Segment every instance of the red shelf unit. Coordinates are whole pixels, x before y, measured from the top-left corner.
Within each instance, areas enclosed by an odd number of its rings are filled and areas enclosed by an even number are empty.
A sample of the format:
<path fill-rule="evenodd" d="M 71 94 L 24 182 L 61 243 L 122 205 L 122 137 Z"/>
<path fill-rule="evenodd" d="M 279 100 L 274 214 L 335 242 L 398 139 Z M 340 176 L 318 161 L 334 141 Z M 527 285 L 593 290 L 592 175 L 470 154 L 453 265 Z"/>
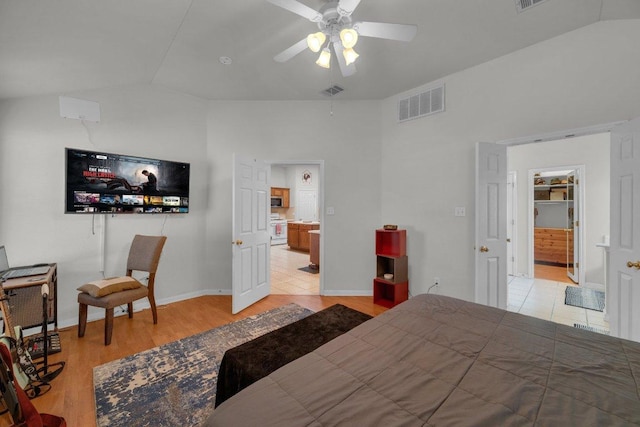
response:
<path fill-rule="evenodd" d="M 376 231 L 376 255 L 377 267 L 376 276 L 373 280 L 373 285 L 374 303 L 380 305 L 390 308 L 408 299 L 408 259 L 406 255 L 406 230 L 388 230 L 380 229 Z M 386 273 L 393 274 L 393 278 L 389 279 L 383 278 Z"/>
<path fill-rule="evenodd" d="M 376 232 L 376 255 L 390 257 L 398 257 L 406 255 L 406 230 L 390 230 L 378 229 Z"/>

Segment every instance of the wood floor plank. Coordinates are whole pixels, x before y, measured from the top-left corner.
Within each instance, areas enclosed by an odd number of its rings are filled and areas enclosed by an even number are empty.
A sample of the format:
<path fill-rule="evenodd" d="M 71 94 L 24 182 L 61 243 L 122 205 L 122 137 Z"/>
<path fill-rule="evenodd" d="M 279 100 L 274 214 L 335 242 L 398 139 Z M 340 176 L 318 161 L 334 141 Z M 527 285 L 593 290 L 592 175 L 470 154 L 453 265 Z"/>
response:
<path fill-rule="evenodd" d="M 49 392 L 31 401 L 40 412 L 62 415 L 67 421 L 69 427 L 96 427 L 96 418 L 93 385 L 93 367 L 223 325 L 274 308 L 293 302 L 317 312 L 334 304 L 341 304 L 375 317 L 388 309 L 374 304 L 371 297 L 329 297 L 313 295 L 271 295 L 236 315 L 231 314 L 231 296 L 205 296 L 158 307 L 158 324 L 153 324 L 150 309 L 134 313 L 133 320 L 125 316 L 115 317 L 112 344 L 104 347 L 104 325 L 102 320 L 88 323 L 85 336 L 78 339 L 76 326 L 59 331 L 62 351 L 49 357 L 49 362 L 65 361 L 66 365 L 62 373 L 51 382 L 52 388 Z M 8 426 L 13 423 L 8 413 L 0 416 L 0 427 Z"/>

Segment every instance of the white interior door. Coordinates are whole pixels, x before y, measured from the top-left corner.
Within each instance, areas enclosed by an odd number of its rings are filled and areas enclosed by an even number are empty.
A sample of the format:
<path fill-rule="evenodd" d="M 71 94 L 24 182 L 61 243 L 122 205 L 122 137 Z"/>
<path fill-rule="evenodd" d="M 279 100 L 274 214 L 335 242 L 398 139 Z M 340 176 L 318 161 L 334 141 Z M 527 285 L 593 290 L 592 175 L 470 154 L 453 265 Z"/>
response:
<path fill-rule="evenodd" d="M 580 279 L 580 267 L 583 263 L 581 259 L 581 217 L 581 188 L 580 169 L 576 169 L 567 176 L 568 182 L 572 176 L 573 186 L 569 185 L 567 199 L 568 210 L 567 217 L 567 229 L 572 230 L 573 240 L 573 244 L 570 246 L 568 240 L 568 255 L 570 259 L 567 260 L 567 275 L 575 283 L 584 284 Z"/>
<path fill-rule="evenodd" d="M 505 145 L 488 143 L 477 143 L 476 148 L 476 194 L 475 217 L 475 292 L 476 302 L 505 309 L 507 305 L 507 275 L 506 268 L 507 247 L 506 243 L 507 235 L 507 205 L 506 201 L 507 179 L 507 153 Z"/>
<path fill-rule="evenodd" d="M 613 128 L 611 135 L 611 223 L 609 270 L 607 303 L 610 322 L 611 334 L 629 340 L 640 341 L 640 273 L 640 118 Z"/>
<path fill-rule="evenodd" d="M 250 159 L 234 155 L 232 217 L 232 247 L 232 313 L 236 313 L 270 294 L 270 276 L 269 272 L 270 254 L 270 166 L 264 160 Z"/>
<path fill-rule="evenodd" d="M 517 189 L 516 172 L 512 171 L 508 173 L 507 182 L 507 275 L 515 275 L 517 272 L 517 260 L 516 256 L 517 240 Z"/>

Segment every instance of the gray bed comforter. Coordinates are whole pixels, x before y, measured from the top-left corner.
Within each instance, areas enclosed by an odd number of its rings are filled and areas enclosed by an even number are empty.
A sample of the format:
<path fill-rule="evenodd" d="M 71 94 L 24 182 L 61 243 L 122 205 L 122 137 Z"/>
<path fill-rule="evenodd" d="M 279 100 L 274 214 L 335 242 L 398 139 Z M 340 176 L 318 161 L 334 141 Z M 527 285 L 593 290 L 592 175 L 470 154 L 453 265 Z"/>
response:
<path fill-rule="evenodd" d="M 436 295 L 419 295 L 366 322 L 299 359 L 288 364 L 234 396 L 215 410 L 206 422 L 207 426 L 387 426 L 619 426 L 640 425 L 640 344 L 460 300 Z"/>

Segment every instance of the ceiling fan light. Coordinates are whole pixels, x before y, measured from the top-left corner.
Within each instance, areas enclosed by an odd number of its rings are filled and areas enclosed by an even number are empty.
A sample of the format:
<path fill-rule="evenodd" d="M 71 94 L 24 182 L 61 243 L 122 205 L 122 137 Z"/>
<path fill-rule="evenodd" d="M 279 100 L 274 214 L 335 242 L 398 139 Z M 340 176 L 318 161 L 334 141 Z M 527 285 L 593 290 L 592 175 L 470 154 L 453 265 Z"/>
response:
<path fill-rule="evenodd" d="M 324 48 L 320 54 L 319 58 L 316 62 L 316 64 L 324 68 L 330 68 L 331 54 L 330 50 L 328 48 Z"/>
<path fill-rule="evenodd" d="M 358 33 L 353 29 L 349 28 L 345 28 L 340 31 L 340 38 L 345 49 L 349 48 L 353 48 L 356 44 L 358 39 Z"/>
<path fill-rule="evenodd" d="M 307 44 L 310 50 L 314 52 L 319 52 L 326 39 L 325 33 L 320 32 L 315 33 L 307 35 Z"/>
<path fill-rule="evenodd" d="M 359 54 L 352 48 L 347 48 L 343 50 L 343 55 L 347 66 L 354 62 L 359 56 Z"/>

